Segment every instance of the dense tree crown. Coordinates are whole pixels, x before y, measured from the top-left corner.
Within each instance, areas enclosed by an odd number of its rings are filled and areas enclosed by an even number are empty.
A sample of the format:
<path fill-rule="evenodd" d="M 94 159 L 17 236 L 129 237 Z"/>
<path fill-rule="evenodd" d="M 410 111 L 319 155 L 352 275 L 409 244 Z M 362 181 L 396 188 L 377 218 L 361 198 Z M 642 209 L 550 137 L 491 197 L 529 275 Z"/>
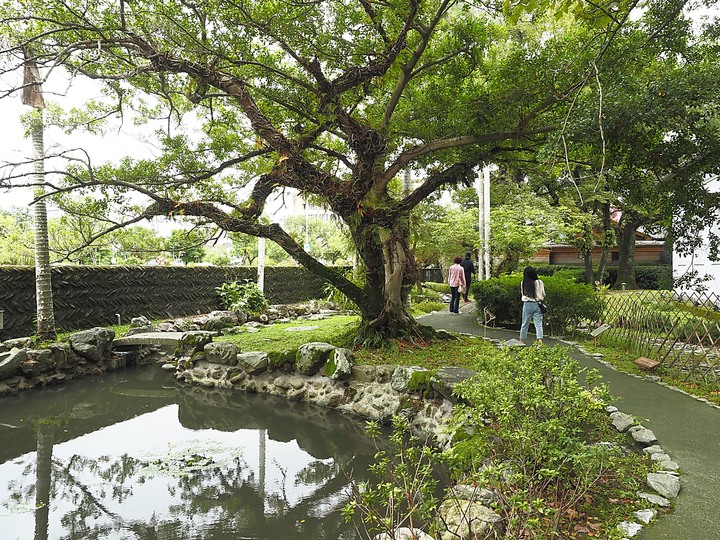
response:
<path fill-rule="evenodd" d="M 673 35 L 684 1 L 643 2 L 642 18 L 633 22 L 630 14 L 640 3 L 632 0 L 589 2 L 563 0 L 469 3 L 452 0 L 330 1 L 298 2 L 275 1 L 87 0 L 24 2 L 8 1 L 0 9 L 7 70 L 21 67 L 26 54 L 46 71 L 61 64 L 73 75 L 104 81 L 108 98 L 71 113 L 69 120 L 98 131 L 103 121 L 132 109 L 139 118 L 167 118 L 167 129 L 156 136 L 164 151 L 157 160 L 128 159 L 116 165 L 93 166 L 82 157 L 51 185 L 59 201 L 79 190 L 94 201 L 73 210 L 104 218 L 112 229 L 156 215 L 189 216 L 228 231 L 267 237 L 312 271 L 334 284 L 358 305 L 368 329 L 382 336 L 405 334 L 415 327 L 405 310 L 403 288 L 415 280 L 417 270 L 408 242 L 411 210 L 441 188 L 471 182 L 476 167 L 490 161 L 542 162 L 541 152 L 556 153 L 561 133 L 569 133 L 576 103 L 590 101 L 600 82 L 622 68 L 627 74 L 634 59 L 621 56 L 632 38 L 640 59 L 660 63 L 669 56 L 656 43 L 688 39 Z M 360 285 L 324 266 L 278 224 L 260 219 L 268 199 L 290 187 L 331 209 L 345 223 L 366 273 Z M 409 191 L 398 189 L 393 181 L 409 168 L 420 181 Z M 582 142 L 589 147 L 598 146 L 598 138 Z"/>

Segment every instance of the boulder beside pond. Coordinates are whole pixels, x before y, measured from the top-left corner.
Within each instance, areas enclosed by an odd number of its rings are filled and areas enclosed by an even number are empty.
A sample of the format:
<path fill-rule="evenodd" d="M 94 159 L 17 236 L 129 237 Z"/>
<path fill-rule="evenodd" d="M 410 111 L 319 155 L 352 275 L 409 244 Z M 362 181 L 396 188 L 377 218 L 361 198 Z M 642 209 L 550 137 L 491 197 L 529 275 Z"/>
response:
<path fill-rule="evenodd" d="M 74 352 L 80 357 L 97 364 L 104 364 L 110 362 L 111 350 L 111 346 L 115 336 L 115 332 L 111 329 L 100 327 L 96 327 L 91 329 L 75 333 L 70 336 L 70 344 Z"/>

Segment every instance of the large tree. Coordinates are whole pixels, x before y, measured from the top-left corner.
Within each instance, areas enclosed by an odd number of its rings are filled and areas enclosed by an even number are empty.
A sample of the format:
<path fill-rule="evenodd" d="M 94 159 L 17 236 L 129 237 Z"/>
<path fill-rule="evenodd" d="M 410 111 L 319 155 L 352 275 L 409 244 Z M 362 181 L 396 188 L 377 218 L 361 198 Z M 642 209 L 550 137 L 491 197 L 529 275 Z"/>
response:
<path fill-rule="evenodd" d="M 410 334 L 418 328 L 406 310 L 404 288 L 416 281 L 417 269 L 408 244 L 409 214 L 421 201 L 443 187 L 473 180 L 475 166 L 489 161 L 493 155 L 535 145 L 545 133 L 563 126 L 561 112 L 598 69 L 606 69 L 601 58 L 638 3 L 632 0 L 505 2 L 505 19 L 499 2 L 469 4 L 455 0 L 321 1 L 294 2 L 257 0 L 191 2 L 186 0 L 51 0 L 31 5 L 15 0 L 0 6 L 0 23 L 11 59 L 30 43 L 40 66 L 64 65 L 69 72 L 104 82 L 114 102 L 94 103 L 77 117 L 96 130 L 98 118 L 133 109 L 146 118 L 166 117 L 168 128 L 159 138 L 164 151 L 156 160 L 127 160 L 115 166 L 69 168 L 64 181 L 52 185 L 59 195 L 79 190 L 96 195 L 91 210 L 121 226 L 154 216 L 191 216 L 229 231 L 270 238 L 311 271 L 333 284 L 358 305 L 363 321 L 363 337 L 383 338 Z M 346 223 L 366 275 L 361 286 L 318 261 L 278 224 L 260 219 L 268 199 L 289 187 L 321 200 Z M 419 182 L 409 194 L 391 189 L 391 182 L 410 166 Z"/>

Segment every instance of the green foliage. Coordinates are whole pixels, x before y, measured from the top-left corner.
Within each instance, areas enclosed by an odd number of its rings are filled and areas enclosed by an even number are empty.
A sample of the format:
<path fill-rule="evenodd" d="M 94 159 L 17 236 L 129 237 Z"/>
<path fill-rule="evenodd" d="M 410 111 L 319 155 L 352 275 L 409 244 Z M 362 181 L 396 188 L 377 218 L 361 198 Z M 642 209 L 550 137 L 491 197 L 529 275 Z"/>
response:
<path fill-rule="evenodd" d="M 583 322 L 598 320 L 604 307 L 602 294 L 588 285 L 554 276 L 542 277 L 546 292 L 546 301 L 550 310 L 544 317 L 545 324 L 555 333 L 574 332 Z M 481 312 L 484 307 L 491 311 L 496 318 L 496 324 L 507 324 L 520 327 L 522 309 L 520 287 L 522 276 L 517 273 L 474 283 L 471 288 L 471 293 Z"/>
<path fill-rule="evenodd" d="M 424 282 L 422 287 L 436 292 L 444 294 L 450 294 L 450 286 L 446 283 Z"/>
<path fill-rule="evenodd" d="M 190 230 L 183 230 L 177 229 L 172 231 L 170 237 L 166 243 L 165 249 L 172 254 L 173 258 L 179 259 L 186 264 L 201 262 L 205 254 L 204 244 L 208 239 L 208 231 L 194 229 Z"/>
<path fill-rule="evenodd" d="M 360 484 L 351 482 L 351 499 L 342 511 L 348 523 L 359 516 L 360 522 L 355 519 L 356 528 L 362 537 L 372 538 L 376 535 L 385 533 L 394 539 L 394 530 L 399 527 L 422 528 L 433 521 L 438 502 L 434 494 L 437 483 L 433 473 L 435 461 L 433 451 L 415 436 L 411 432 L 408 420 L 402 416 L 396 415 L 392 419 L 393 429 L 389 439 L 390 448 L 383 447 L 384 436 L 379 424 L 375 422 L 368 422 L 367 433 L 373 440 L 376 448 L 375 463 L 369 468 L 374 478 Z"/>
<path fill-rule="evenodd" d="M 626 493 L 634 493 L 641 483 L 620 462 L 638 463 L 618 446 L 596 443 L 618 438 L 611 430 L 604 410 L 611 399 L 605 385 L 595 385 L 597 375 L 593 372 L 583 372 L 563 347 L 512 349 L 498 358 L 477 358 L 478 375 L 458 385 L 456 391 L 462 403 L 456 407 L 452 422 L 455 438 L 452 448 L 444 454 L 443 460 L 454 474 L 471 478 L 495 490 L 503 501 L 500 511 L 506 515 L 506 537 L 552 538 L 561 536 L 561 522 L 570 508 L 577 513 L 600 485 Z M 618 470 L 624 471 L 618 485 L 610 487 L 607 481 L 617 478 Z M 585 374 L 588 386 L 581 385 L 580 374 Z"/>
<path fill-rule="evenodd" d="M 221 304 L 225 309 L 229 309 L 235 311 L 245 311 L 253 313 L 258 313 L 264 310 L 268 304 L 265 297 L 258 287 L 257 284 L 250 280 L 244 280 L 244 284 L 237 281 L 223 283 L 220 287 L 216 287 L 216 292 L 220 299 Z"/>
<path fill-rule="evenodd" d="M 636 280 L 640 289 L 649 290 L 672 290 L 673 286 L 672 265 L 639 265 L 635 267 L 636 273 Z M 614 285 L 617 279 L 617 268 L 609 268 L 603 282 L 609 285 Z"/>

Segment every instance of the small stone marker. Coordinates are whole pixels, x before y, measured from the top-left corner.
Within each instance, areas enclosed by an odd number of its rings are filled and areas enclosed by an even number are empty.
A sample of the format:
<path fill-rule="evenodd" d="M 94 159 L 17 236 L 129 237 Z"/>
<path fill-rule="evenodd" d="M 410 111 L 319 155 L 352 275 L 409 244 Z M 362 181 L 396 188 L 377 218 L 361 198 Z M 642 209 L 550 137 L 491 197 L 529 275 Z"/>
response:
<path fill-rule="evenodd" d="M 655 360 L 650 359 L 645 357 L 639 357 L 633 362 L 642 369 L 648 370 L 652 370 L 660 364 L 660 362 Z"/>

